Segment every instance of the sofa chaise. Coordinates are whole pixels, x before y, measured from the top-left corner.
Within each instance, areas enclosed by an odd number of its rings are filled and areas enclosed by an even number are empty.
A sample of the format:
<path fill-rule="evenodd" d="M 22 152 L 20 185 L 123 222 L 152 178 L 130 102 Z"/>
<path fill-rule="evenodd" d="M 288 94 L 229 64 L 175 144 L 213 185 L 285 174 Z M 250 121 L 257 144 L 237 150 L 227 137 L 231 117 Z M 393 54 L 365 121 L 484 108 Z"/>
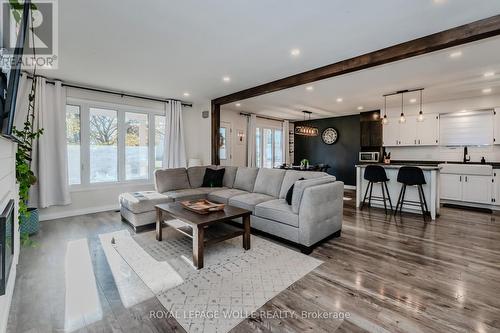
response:
<path fill-rule="evenodd" d="M 200 166 L 196 167 L 156 170 L 154 178 L 156 191 L 129 193 L 125 193 L 120 196 L 121 214 L 123 220 L 129 222 L 135 228 L 155 222 L 155 204 L 205 198 L 211 201 L 232 205 L 252 211 L 251 222 L 252 228 L 294 243 L 300 247 L 302 252 L 309 253 L 314 245 L 327 237 L 340 235 L 342 224 L 344 183 L 323 172 L 298 171 L 275 169 L 223 166 Z M 202 187 L 206 168 L 217 169 L 224 169 L 223 187 Z M 294 185 L 291 206 L 284 198 L 292 185 Z"/>

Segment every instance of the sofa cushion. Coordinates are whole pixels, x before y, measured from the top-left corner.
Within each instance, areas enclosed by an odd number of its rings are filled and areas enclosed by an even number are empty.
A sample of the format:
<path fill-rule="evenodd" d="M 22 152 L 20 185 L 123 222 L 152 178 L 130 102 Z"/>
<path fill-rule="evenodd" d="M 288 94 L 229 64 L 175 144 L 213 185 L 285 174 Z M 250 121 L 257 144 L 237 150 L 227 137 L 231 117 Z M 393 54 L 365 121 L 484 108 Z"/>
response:
<path fill-rule="evenodd" d="M 298 227 L 299 225 L 299 215 L 293 212 L 290 205 L 283 199 L 277 199 L 261 203 L 255 206 L 255 210 L 254 214 L 259 217 L 277 221 L 291 226 Z"/>
<path fill-rule="evenodd" d="M 207 195 L 205 192 L 198 189 L 180 189 L 182 190 L 178 190 L 170 191 L 162 193 L 175 201 L 186 200 L 204 199 Z"/>
<path fill-rule="evenodd" d="M 254 187 L 253 192 L 265 194 L 272 196 L 277 198 L 279 195 L 284 175 L 285 175 L 286 170 L 276 169 L 260 168 L 256 178 Z"/>
<path fill-rule="evenodd" d="M 286 198 L 286 195 L 291 186 L 298 180 L 301 178 L 308 179 L 320 178 L 321 177 L 328 176 L 328 174 L 324 172 L 310 171 L 287 170 L 283 179 L 280 192 L 279 194 L 279 198 L 282 199 Z"/>
<path fill-rule="evenodd" d="M 189 181 L 191 188 L 197 188 L 202 186 L 203 181 L 206 171 L 207 168 L 213 169 L 217 169 L 216 168 L 215 166 L 194 166 L 196 167 L 191 167 L 187 169 L 187 172 Z"/>
<path fill-rule="evenodd" d="M 257 193 L 247 193 L 249 194 L 238 195 L 233 197 L 229 199 L 229 205 L 235 206 L 241 208 L 249 210 L 253 212 L 256 205 L 260 204 L 260 203 L 276 199 L 276 198 L 265 194 Z"/>
<path fill-rule="evenodd" d="M 137 214 L 155 210 L 155 205 L 163 203 L 167 203 L 173 201 L 169 197 L 155 191 L 142 191 L 138 192 L 123 193 L 119 195 L 119 200 L 121 207 L 125 207 L 131 212 Z"/>
<path fill-rule="evenodd" d="M 239 167 L 237 171 L 236 176 L 234 183 L 233 188 L 243 190 L 249 192 L 253 192 L 256 178 L 259 170 L 258 168 Z"/>
<path fill-rule="evenodd" d="M 211 201 L 215 201 L 213 202 L 228 204 L 229 199 L 235 196 L 247 194 L 249 193 L 246 191 L 235 189 L 224 189 L 226 190 L 221 190 L 213 191 L 208 194 L 208 200 Z"/>
<path fill-rule="evenodd" d="M 205 173 L 202 186 L 205 187 L 219 187 L 217 188 L 223 187 L 223 178 L 225 171 L 225 169 L 219 169 L 215 170 L 208 168 L 205 171 Z"/>
<path fill-rule="evenodd" d="M 224 174 L 223 185 L 224 187 L 233 188 L 236 175 L 238 168 L 239 167 L 233 166 L 218 166 L 218 169 L 224 169 L 226 170 Z"/>
<path fill-rule="evenodd" d="M 184 189 L 189 189 L 190 187 L 187 171 L 185 168 L 176 168 L 172 169 L 161 169 L 155 171 L 155 187 L 157 192 L 161 193 L 175 190 Z"/>
<path fill-rule="evenodd" d="M 302 195 L 305 189 L 309 187 L 328 183 L 335 182 L 336 178 L 333 176 L 328 175 L 323 177 L 312 179 L 300 180 L 295 182 L 293 194 L 292 199 L 292 210 L 295 214 L 299 212 L 300 203 L 302 199 Z"/>

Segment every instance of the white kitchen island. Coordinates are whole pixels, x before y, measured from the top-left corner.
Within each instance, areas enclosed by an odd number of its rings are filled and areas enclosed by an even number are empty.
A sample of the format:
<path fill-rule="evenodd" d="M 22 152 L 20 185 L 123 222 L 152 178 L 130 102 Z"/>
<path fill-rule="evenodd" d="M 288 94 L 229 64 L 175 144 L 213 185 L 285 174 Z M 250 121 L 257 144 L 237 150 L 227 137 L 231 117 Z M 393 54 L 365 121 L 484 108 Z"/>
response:
<path fill-rule="evenodd" d="M 426 183 L 423 187 L 423 189 L 432 221 L 435 220 L 437 215 L 439 215 L 440 204 L 439 179 L 440 168 L 437 166 L 413 165 L 408 166 L 416 166 L 422 169 L 425 177 Z M 388 188 L 393 207 L 395 209 L 400 192 L 402 184 L 397 182 L 397 175 L 400 167 L 406 165 L 394 164 L 378 164 L 384 168 L 389 179 L 387 183 Z M 356 207 L 360 208 L 368 183 L 364 178 L 364 172 L 367 164 L 356 165 Z M 408 186 L 406 191 L 405 200 L 419 201 L 417 188 L 414 186 Z M 404 205 L 401 210 L 421 214 L 420 208 L 415 206 Z M 380 184 L 374 184 L 372 194 L 372 196 L 382 197 Z M 374 201 L 372 198 L 371 205 L 375 207 L 379 207 L 384 208 L 383 201 Z"/>

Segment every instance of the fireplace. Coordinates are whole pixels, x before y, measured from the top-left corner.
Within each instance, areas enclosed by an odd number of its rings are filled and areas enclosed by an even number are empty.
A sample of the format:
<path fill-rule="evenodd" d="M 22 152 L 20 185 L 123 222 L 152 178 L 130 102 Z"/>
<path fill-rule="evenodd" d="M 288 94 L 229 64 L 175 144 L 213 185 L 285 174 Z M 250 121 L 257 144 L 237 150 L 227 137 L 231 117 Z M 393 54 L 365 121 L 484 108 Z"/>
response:
<path fill-rule="evenodd" d="M 6 288 L 14 256 L 14 200 L 10 200 L 2 214 L 0 216 L 0 295 L 4 295 Z"/>

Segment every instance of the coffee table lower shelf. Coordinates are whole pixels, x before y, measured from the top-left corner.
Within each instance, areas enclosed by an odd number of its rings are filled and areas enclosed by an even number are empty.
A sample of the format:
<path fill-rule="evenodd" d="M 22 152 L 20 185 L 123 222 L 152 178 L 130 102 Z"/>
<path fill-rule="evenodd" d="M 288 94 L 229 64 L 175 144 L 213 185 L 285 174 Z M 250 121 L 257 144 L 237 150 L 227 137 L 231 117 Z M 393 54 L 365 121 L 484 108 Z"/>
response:
<path fill-rule="evenodd" d="M 250 249 L 250 211 L 235 207 L 227 206 L 224 211 L 216 212 L 205 215 L 201 215 L 182 208 L 179 204 L 175 203 L 156 205 L 157 216 L 156 227 L 156 239 L 162 242 L 162 228 L 165 226 L 172 228 L 193 240 L 193 265 L 198 269 L 203 268 L 204 246 L 215 244 L 230 239 L 242 236 L 243 240 L 243 247 L 246 251 Z M 206 228 L 211 225 L 231 220 L 240 217 L 243 219 L 243 230 L 232 230 L 226 233 L 206 233 Z M 165 220 L 164 214 L 172 218 Z"/>

